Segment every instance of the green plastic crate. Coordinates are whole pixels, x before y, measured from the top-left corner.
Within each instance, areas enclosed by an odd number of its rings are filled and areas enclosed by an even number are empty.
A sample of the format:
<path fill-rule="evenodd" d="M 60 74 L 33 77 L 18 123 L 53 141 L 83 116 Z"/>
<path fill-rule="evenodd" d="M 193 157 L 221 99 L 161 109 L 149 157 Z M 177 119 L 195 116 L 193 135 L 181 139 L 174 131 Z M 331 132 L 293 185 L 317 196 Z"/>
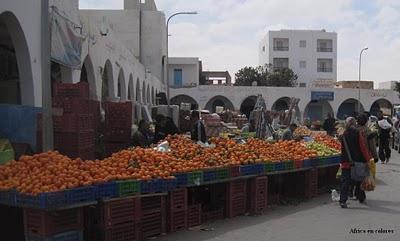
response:
<path fill-rule="evenodd" d="M 321 157 L 323 158 L 318 159 L 318 166 L 323 166 L 327 164 L 327 159 L 325 157 Z"/>
<path fill-rule="evenodd" d="M 267 162 L 264 167 L 265 173 L 270 173 L 275 171 L 275 167 L 274 163 L 270 162 Z"/>
<path fill-rule="evenodd" d="M 196 185 L 198 186 L 202 184 L 203 182 L 203 172 L 201 171 L 198 171 L 194 172 L 188 173 L 188 185 L 191 186 Z"/>
<path fill-rule="evenodd" d="M 119 197 L 123 197 L 135 195 L 140 193 L 140 182 L 136 180 L 129 180 L 127 181 L 119 181 L 117 182 L 118 186 L 118 189 Z"/>
<path fill-rule="evenodd" d="M 228 179 L 229 177 L 229 172 L 227 168 L 224 168 L 220 169 L 216 171 L 217 175 L 217 179 L 220 180 Z"/>
<path fill-rule="evenodd" d="M 294 169 L 294 161 L 285 161 L 284 164 L 284 169 L 286 170 L 290 170 Z"/>

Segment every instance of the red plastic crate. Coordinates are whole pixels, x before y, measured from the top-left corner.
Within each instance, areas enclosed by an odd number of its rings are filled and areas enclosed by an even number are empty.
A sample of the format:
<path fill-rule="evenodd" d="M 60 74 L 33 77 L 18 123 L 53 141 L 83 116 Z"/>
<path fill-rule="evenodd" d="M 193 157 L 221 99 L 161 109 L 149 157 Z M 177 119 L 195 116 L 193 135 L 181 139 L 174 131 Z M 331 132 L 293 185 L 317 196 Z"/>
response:
<path fill-rule="evenodd" d="M 137 224 L 133 222 L 127 222 L 129 223 L 118 224 L 104 230 L 104 241 L 135 241 L 135 240 L 139 241 L 142 240 L 138 237 L 139 235 L 139 228 Z"/>
<path fill-rule="evenodd" d="M 112 154 L 128 148 L 129 146 L 129 142 L 123 143 L 117 143 L 107 142 L 106 144 L 105 142 L 106 156 L 111 156 Z"/>
<path fill-rule="evenodd" d="M 202 212 L 202 223 L 210 222 L 212 221 L 219 220 L 224 218 L 224 209 L 222 208 L 220 209 L 219 209 L 211 211 L 206 211 Z"/>
<path fill-rule="evenodd" d="M 53 121 L 54 131 L 59 132 L 68 132 L 89 131 L 94 131 L 95 127 L 94 117 L 93 115 L 73 114 L 65 114 L 61 116 L 53 116 Z"/>
<path fill-rule="evenodd" d="M 140 198 L 128 198 L 124 199 L 120 199 L 120 200 L 101 202 L 101 211 L 102 215 L 101 218 L 103 226 L 107 228 L 111 227 L 118 224 L 129 222 L 136 222 L 140 221 L 141 211 L 140 202 Z"/>
<path fill-rule="evenodd" d="M 246 196 L 246 189 L 247 183 L 245 179 L 240 179 L 242 180 L 237 180 L 229 182 L 227 185 L 227 189 L 228 199 L 233 199 L 236 197 L 242 197 Z"/>
<path fill-rule="evenodd" d="M 227 216 L 228 218 L 232 218 L 240 215 L 244 215 L 246 212 L 246 196 L 242 196 L 244 197 L 236 197 L 232 199 L 228 199 L 227 202 Z"/>
<path fill-rule="evenodd" d="M 66 149 L 75 148 L 84 149 L 92 147 L 95 145 L 95 134 L 93 130 L 88 130 L 90 131 L 68 132 L 55 132 L 54 135 L 54 145 L 56 149 Z"/>
<path fill-rule="evenodd" d="M 170 192 L 169 197 L 168 195 L 169 201 L 169 209 L 171 212 L 178 211 L 182 211 L 187 210 L 188 200 L 188 193 L 187 188 L 182 188 Z"/>
<path fill-rule="evenodd" d="M 236 177 L 240 176 L 240 166 L 233 166 L 228 168 L 230 178 L 231 177 Z"/>
<path fill-rule="evenodd" d="M 57 234 L 65 232 L 79 230 L 83 230 L 83 211 L 80 207 L 76 209 L 71 209 L 59 211 L 52 212 L 48 212 L 40 210 L 32 209 L 24 209 L 24 225 L 25 233 L 29 235 L 39 237 L 46 238 L 51 236 Z"/>
<path fill-rule="evenodd" d="M 105 124 L 106 128 L 114 129 L 118 129 L 131 128 L 132 124 L 132 103 L 130 102 L 119 103 L 109 102 L 105 102 Z"/>
<path fill-rule="evenodd" d="M 108 142 L 129 142 L 131 139 L 131 132 L 132 132 L 131 128 L 128 128 L 124 129 L 105 129 L 104 131 L 105 141 Z"/>
<path fill-rule="evenodd" d="M 297 160 L 299 161 L 294 161 L 294 165 L 295 169 L 299 169 L 303 167 L 303 160 Z"/>
<path fill-rule="evenodd" d="M 76 84 L 62 83 L 55 83 L 54 85 L 53 92 L 53 96 L 58 97 L 68 97 L 66 98 L 74 97 L 78 98 L 89 99 L 89 84 L 86 82 L 80 82 Z"/>
<path fill-rule="evenodd" d="M 147 214 L 143 214 L 141 220 L 140 225 L 140 229 L 139 234 L 140 240 L 144 238 L 153 237 L 162 234 L 166 233 L 166 218 L 165 213 L 161 212 L 152 212 L 154 213 Z"/>
<path fill-rule="evenodd" d="M 256 214 L 264 212 L 267 208 L 268 194 L 268 179 L 265 175 L 265 177 L 260 177 L 254 178 L 250 180 L 249 201 L 249 209 L 251 213 L 255 213 Z"/>
<path fill-rule="evenodd" d="M 93 145 L 92 147 L 84 148 L 76 148 L 78 147 L 72 148 L 54 148 L 57 150 L 62 154 L 67 156 L 71 158 L 80 158 L 83 160 L 95 160 L 95 148 Z"/>
<path fill-rule="evenodd" d="M 187 217 L 188 227 L 192 227 L 197 226 L 201 224 L 201 204 L 196 204 L 198 205 L 192 205 L 188 206 L 188 210 L 187 214 L 188 218 Z"/>
<path fill-rule="evenodd" d="M 305 196 L 309 198 L 311 198 L 317 196 L 318 192 L 318 169 L 315 168 L 307 171 L 306 170 L 305 179 Z"/>
<path fill-rule="evenodd" d="M 168 222 L 169 230 L 170 232 L 174 232 L 180 230 L 185 229 L 188 227 L 188 223 L 187 210 L 182 210 L 184 211 L 171 211 L 169 214 L 169 219 L 168 217 L 169 224 Z"/>
<path fill-rule="evenodd" d="M 62 109 L 62 113 L 65 114 L 93 114 L 92 105 L 91 106 L 91 101 L 87 99 L 71 98 L 60 98 L 54 97 L 53 100 L 53 108 Z"/>

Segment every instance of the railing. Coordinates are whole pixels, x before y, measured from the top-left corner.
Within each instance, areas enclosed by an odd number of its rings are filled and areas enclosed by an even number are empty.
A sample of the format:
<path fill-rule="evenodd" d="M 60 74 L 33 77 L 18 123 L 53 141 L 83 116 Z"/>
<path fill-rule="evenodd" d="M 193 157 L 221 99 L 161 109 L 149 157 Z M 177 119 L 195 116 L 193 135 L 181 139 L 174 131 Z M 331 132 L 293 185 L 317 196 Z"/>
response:
<path fill-rule="evenodd" d="M 333 48 L 319 47 L 317 48 L 317 52 L 333 52 Z"/>
<path fill-rule="evenodd" d="M 275 67 L 272 69 L 276 72 L 283 71 L 281 70 L 288 69 L 288 65 L 287 67 Z"/>
<path fill-rule="evenodd" d="M 289 49 L 289 47 L 278 46 L 274 46 L 273 49 L 275 51 L 288 51 Z"/>
<path fill-rule="evenodd" d="M 318 72 L 333 72 L 333 68 L 318 68 Z"/>

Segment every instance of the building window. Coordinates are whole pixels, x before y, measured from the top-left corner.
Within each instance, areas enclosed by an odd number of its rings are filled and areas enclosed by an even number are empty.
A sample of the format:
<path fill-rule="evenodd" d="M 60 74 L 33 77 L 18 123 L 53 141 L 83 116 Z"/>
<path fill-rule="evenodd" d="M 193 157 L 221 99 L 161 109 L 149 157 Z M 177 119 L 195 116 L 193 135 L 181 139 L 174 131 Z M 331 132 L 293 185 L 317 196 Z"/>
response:
<path fill-rule="evenodd" d="M 263 46 L 262 49 L 263 52 L 265 52 L 265 46 Z"/>
<path fill-rule="evenodd" d="M 306 40 L 300 40 L 300 44 L 299 42 L 300 48 L 306 48 Z"/>
<path fill-rule="evenodd" d="M 306 61 L 301 61 L 299 62 L 300 68 L 305 69 L 306 67 Z"/>
<path fill-rule="evenodd" d="M 318 68 L 317 66 L 317 71 L 320 72 L 333 72 L 333 59 L 318 59 L 317 62 Z"/>
<path fill-rule="evenodd" d="M 273 67 L 275 71 L 278 71 L 282 69 L 289 68 L 289 59 L 287 58 L 274 58 L 273 61 Z"/>
<path fill-rule="evenodd" d="M 174 69 L 174 86 L 177 87 L 182 87 L 183 78 L 182 69 Z"/>
<path fill-rule="evenodd" d="M 328 39 L 318 39 L 317 42 L 317 52 L 333 52 L 333 41 Z"/>
<path fill-rule="evenodd" d="M 289 39 L 287 38 L 276 38 L 272 40 L 274 41 L 273 46 L 274 51 L 289 51 Z"/>
<path fill-rule="evenodd" d="M 306 83 L 299 83 L 299 87 L 305 88 L 306 87 Z"/>

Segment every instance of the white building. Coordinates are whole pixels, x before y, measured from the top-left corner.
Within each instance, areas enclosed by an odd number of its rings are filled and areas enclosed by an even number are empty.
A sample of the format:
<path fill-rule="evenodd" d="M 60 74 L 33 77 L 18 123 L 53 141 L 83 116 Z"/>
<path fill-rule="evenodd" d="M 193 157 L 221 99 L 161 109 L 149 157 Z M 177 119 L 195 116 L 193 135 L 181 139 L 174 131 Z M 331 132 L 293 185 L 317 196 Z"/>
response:
<path fill-rule="evenodd" d="M 399 82 L 397 81 L 385 81 L 387 82 L 383 82 L 379 83 L 379 87 L 380 89 L 395 90 L 396 88 L 396 84 Z"/>
<path fill-rule="evenodd" d="M 333 32 L 327 32 L 324 30 L 314 31 L 316 30 L 282 30 L 278 31 L 269 31 L 265 37 L 259 42 L 259 65 L 271 64 L 275 69 L 284 68 L 291 68 L 298 76 L 298 82 L 300 87 L 309 86 L 314 80 L 337 80 L 337 34 Z"/>
<path fill-rule="evenodd" d="M 169 78 L 168 76 L 169 82 L 169 87 L 174 88 L 193 87 L 199 85 L 200 65 L 199 58 L 192 58 L 174 57 L 170 57 L 168 63 L 169 61 Z"/>

